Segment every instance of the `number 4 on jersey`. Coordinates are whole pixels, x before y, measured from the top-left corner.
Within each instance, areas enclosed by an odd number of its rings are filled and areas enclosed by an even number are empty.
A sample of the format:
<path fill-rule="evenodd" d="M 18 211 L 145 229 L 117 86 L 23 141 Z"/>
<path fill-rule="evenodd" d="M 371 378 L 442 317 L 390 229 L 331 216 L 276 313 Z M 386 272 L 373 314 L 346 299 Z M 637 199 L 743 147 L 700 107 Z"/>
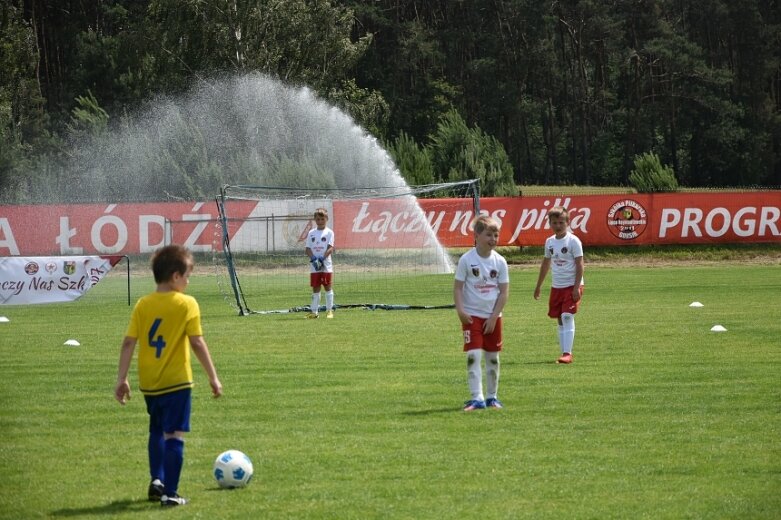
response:
<path fill-rule="evenodd" d="M 148 340 L 150 347 L 156 348 L 156 358 L 160 358 L 162 353 L 162 349 L 166 346 L 166 344 L 161 334 L 156 337 L 154 337 L 163 319 L 157 318 L 153 323 L 149 331 L 148 336 Z"/>

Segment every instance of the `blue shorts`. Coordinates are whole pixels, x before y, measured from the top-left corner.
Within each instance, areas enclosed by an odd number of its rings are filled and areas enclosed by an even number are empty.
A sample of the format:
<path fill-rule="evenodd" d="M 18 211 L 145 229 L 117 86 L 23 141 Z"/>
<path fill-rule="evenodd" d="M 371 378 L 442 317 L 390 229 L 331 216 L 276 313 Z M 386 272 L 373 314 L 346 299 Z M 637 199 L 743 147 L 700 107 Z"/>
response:
<path fill-rule="evenodd" d="M 154 396 L 144 396 L 150 420 L 149 423 L 149 429 L 150 433 L 166 433 L 170 434 L 176 431 L 189 432 L 190 428 L 191 402 L 191 389 L 187 388 L 173 392 Z"/>

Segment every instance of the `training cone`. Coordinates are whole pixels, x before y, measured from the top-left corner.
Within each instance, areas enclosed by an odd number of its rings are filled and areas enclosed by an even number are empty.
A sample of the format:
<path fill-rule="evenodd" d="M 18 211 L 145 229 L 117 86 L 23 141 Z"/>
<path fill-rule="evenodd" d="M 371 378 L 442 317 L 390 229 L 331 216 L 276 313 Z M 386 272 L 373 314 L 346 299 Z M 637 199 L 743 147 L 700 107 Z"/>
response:
<path fill-rule="evenodd" d="M 10 320 L 5 316 L 0 316 L 0 322 L 9 322 Z"/>
<path fill-rule="evenodd" d="M 714 325 L 710 330 L 713 332 L 723 332 L 727 330 L 726 328 L 721 325 Z"/>
<path fill-rule="evenodd" d="M 700 302 L 697 301 L 690 303 L 689 307 L 693 307 L 698 308 L 696 307 L 701 307 L 705 306 Z"/>
<path fill-rule="evenodd" d="M 70 339 L 66 341 L 65 340 L 64 345 L 73 346 L 80 346 L 80 344 L 77 340 L 73 339 Z"/>

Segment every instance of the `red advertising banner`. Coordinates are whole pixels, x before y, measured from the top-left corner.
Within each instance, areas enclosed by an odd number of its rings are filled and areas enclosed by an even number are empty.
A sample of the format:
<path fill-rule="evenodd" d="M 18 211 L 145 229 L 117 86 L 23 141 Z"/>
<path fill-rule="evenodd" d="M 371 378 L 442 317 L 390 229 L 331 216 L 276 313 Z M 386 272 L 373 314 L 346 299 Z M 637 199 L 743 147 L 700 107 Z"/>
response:
<path fill-rule="evenodd" d="M 543 244 L 551 233 L 547 221 L 547 211 L 554 206 L 563 206 L 569 209 L 571 230 L 586 244 L 607 246 L 649 244 L 751 243 L 781 242 L 781 191 L 742 193 L 697 193 L 677 194 L 597 195 L 544 197 L 481 198 L 480 210 L 501 222 L 500 245 L 534 246 Z M 419 219 L 405 208 L 398 208 L 392 198 L 354 203 L 334 202 L 334 226 L 339 248 L 382 247 L 387 243 L 407 243 L 410 248 L 421 244 Z M 463 201 L 453 201 L 450 208 L 444 206 L 441 199 L 420 199 L 419 203 L 427 220 L 444 247 L 469 247 L 474 243 L 470 226 L 474 214 L 463 211 Z"/>
<path fill-rule="evenodd" d="M 123 204 L 94 204 L 29 206 L 0 206 L 0 255 L 37 255 L 126 254 L 149 253 L 168 243 L 181 243 L 195 252 L 212 250 L 216 230 L 217 209 L 215 203 L 193 202 L 172 202 L 166 203 Z M 249 202 L 248 209 L 254 208 L 255 204 Z M 236 205 L 240 210 L 246 206 Z"/>
<path fill-rule="evenodd" d="M 480 200 L 481 211 L 494 217 L 501 222 L 500 244 L 525 246 L 542 245 L 551 232 L 547 223 L 547 211 L 554 206 L 563 206 L 569 209 L 571 229 L 585 244 L 611 246 L 624 245 L 734 243 L 781 243 L 781 191 L 741 193 L 694 193 L 594 195 L 551 197 L 485 198 Z M 467 246 L 471 244 L 471 233 L 466 232 L 463 222 L 448 222 L 446 216 L 436 230 L 438 238 L 446 246 Z M 437 216 L 430 216 L 429 221 L 438 222 Z M 420 200 L 424 210 L 428 201 Z"/>
<path fill-rule="evenodd" d="M 552 206 L 561 205 L 569 209 L 572 230 L 587 245 L 692 244 L 725 243 L 781 243 L 781 190 L 760 192 L 743 192 L 593 195 L 548 197 L 481 198 L 479 209 L 501 221 L 500 245 L 541 246 L 550 233 L 545 215 Z M 216 204 L 201 202 L 172 202 L 168 203 L 53 205 L 41 206 L 0 206 L 0 256 L 111 254 L 131 254 L 148 253 L 167 243 L 181 243 L 195 252 L 207 252 L 221 249 Z M 338 248 L 420 247 L 436 239 L 445 247 L 468 247 L 472 245 L 472 212 L 464 209 L 464 200 L 419 199 L 420 208 L 389 199 L 332 201 L 330 225 L 335 231 Z M 280 229 L 267 232 L 280 240 L 271 241 L 276 248 L 297 249 L 307 222 L 276 222 L 268 217 L 262 227 L 279 225 Z M 262 213 L 261 202 L 231 201 L 231 236 L 250 226 L 243 219 Z"/>

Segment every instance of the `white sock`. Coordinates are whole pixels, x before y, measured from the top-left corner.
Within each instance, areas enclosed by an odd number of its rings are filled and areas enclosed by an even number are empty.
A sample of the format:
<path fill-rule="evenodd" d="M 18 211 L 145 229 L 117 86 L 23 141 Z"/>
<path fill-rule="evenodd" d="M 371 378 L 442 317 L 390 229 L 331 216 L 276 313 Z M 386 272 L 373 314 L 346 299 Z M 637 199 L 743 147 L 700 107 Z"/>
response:
<path fill-rule="evenodd" d="M 310 309 L 311 313 L 318 314 L 320 302 L 320 292 L 314 292 L 313 294 L 312 292 L 312 297 Z"/>
<path fill-rule="evenodd" d="M 564 353 L 563 346 L 563 326 L 559 324 L 558 326 L 557 324 L 557 334 L 558 340 L 560 347 L 560 348 Z"/>
<path fill-rule="evenodd" d="M 560 334 L 560 344 L 562 353 L 571 353 L 572 351 L 574 341 L 575 329 L 574 315 L 569 313 L 564 313 L 561 315 L 562 323 Z"/>
<path fill-rule="evenodd" d="M 469 389 L 473 400 L 484 400 L 482 388 L 482 371 L 481 362 L 483 351 L 482 349 L 475 349 L 467 351 L 467 376 Z"/>
<path fill-rule="evenodd" d="M 499 352 L 491 352 L 485 351 L 486 380 L 486 397 L 489 399 L 497 397 L 499 378 L 500 371 Z"/>
<path fill-rule="evenodd" d="M 334 297 L 334 293 L 332 289 L 325 293 L 326 297 L 326 310 L 330 312 L 333 308 Z"/>

